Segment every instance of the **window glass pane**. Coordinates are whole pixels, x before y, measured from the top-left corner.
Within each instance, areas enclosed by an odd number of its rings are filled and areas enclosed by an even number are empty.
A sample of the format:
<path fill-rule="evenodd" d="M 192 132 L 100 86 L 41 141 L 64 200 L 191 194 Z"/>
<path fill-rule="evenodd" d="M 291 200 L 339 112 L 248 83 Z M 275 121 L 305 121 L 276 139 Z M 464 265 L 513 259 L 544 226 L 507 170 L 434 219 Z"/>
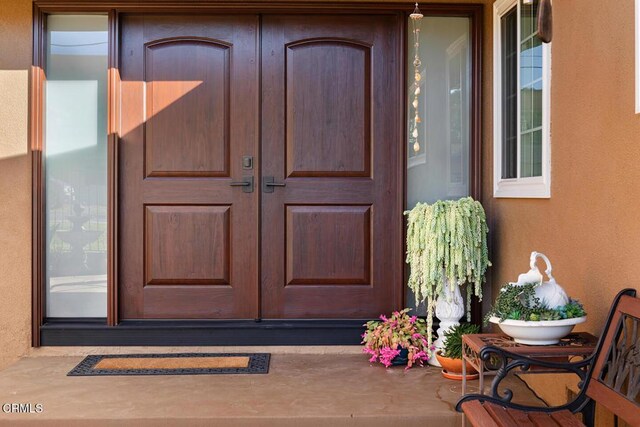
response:
<path fill-rule="evenodd" d="M 45 119 L 46 234 L 46 317 L 106 317 L 106 277 L 107 263 L 106 220 L 107 92 L 108 21 L 106 16 L 50 15 L 47 20 Z"/>
<path fill-rule="evenodd" d="M 543 106 L 542 86 L 542 43 L 536 35 L 537 29 L 537 17 L 538 0 L 534 0 L 531 4 L 521 3 L 520 86 L 520 100 L 521 116 L 520 120 L 521 132 L 521 177 L 541 176 L 542 153 L 541 146 L 541 140 L 537 140 L 532 134 L 539 134 L 541 139 Z"/>
<path fill-rule="evenodd" d="M 416 49 L 410 42 L 407 63 L 409 87 L 407 109 L 408 113 L 407 136 L 407 208 L 411 209 L 419 202 L 431 203 L 440 199 L 455 199 L 469 195 L 470 131 L 470 87 L 471 75 L 470 44 L 470 26 L 468 18 L 452 17 L 424 17 L 420 22 L 420 43 L 419 56 L 421 60 L 418 105 L 420 121 L 417 126 L 418 138 L 412 136 L 415 124 L 415 110 L 412 104 L 415 92 L 413 61 Z M 413 294 L 407 288 L 407 305 L 415 308 Z M 420 307 L 419 314 L 425 314 L 424 307 Z M 417 141 L 420 149 L 415 150 Z"/>
<path fill-rule="evenodd" d="M 537 130 L 532 133 L 532 160 L 532 176 L 542 176 L 542 130 Z"/>
<path fill-rule="evenodd" d="M 533 171 L 532 168 L 532 144 L 531 139 L 532 133 L 525 133 L 521 135 L 521 158 L 522 162 L 521 167 L 521 176 L 532 176 Z"/>
<path fill-rule="evenodd" d="M 502 61 L 502 138 L 502 179 L 517 178 L 517 65 L 517 50 L 518 46 L 517 29 L 517 9 L 515 8 L 502 17 L 501 28 L 502 52 L 501 51 Z"/>

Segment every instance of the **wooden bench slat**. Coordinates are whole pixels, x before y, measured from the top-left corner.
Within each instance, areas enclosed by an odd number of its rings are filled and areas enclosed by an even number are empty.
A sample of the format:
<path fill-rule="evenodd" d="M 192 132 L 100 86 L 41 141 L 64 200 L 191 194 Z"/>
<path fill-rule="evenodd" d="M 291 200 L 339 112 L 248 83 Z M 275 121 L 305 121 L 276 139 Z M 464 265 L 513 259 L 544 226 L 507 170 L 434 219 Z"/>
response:
<path fill-rule="evenodd" d="M 549 414 L 541 412 L 527 412 L 504 407 L 493 403 L 481 403 L 478 401 L 469 401 L 462 405 L 463 412 L 472 425 L 478 427 L 585 427 L 569 410 L 557 411 Z"/>
<path fill-rule="evenodd" d="M 485 402 L 484 407 L 487 412 L 494 418 L 499 426 L 510 427 L 519 425 L 509 414 L 505 407 L 498 405 L 490 403 Z"/>
<path fill-rule="evenodd" d="M 550 414 L 554 419 L 560 426 L 567 427 L 584 427 L 584 424 L 578 420 L 578 418 L 568 410 L 561 411 L 557 411 Z"/>
<path fill-rule="evenodd" d="M 528 416 L 529 415 L 525 412 L 510 408 L 506 408 L 508 413 L 514 420 L 518 426 L 525 427 L 535 427 L 535 426 Z"/>
<path fill-rule="evenodd" d="M 565 427 L 558 424 L 549 414 L 538 412 L 527 412 L 529 418 L 536 427 Z"/>
<path fill-rule="evenodd" d="M 462 404 L 462 408 L 465 415 L 472 425 L 476 427 L 496 427 L 496 422 L 491 416 L 485 409 L 482 404 L 478 401 L 470 401 Z"/>

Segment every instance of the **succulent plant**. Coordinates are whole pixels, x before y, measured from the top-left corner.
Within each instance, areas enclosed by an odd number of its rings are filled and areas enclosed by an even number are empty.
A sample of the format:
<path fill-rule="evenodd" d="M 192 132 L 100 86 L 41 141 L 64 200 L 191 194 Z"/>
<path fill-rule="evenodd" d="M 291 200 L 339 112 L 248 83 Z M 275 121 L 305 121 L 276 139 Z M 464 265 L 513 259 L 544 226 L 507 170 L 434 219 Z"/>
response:
<path fill-rule="evenodd" d="M 535 288 L 540 284 L 534 283 L 528 283 L 523 285 L 511 283 L 504 286 L 499 293 L 493 306 L 485 318 L 485 323 L 492 316 L 498 317 L 500 321 L 509 320 L 538 321 L 558 320 L 582 317 L 587 315 L 581 303 L 575 299 L 571 299 L 566 305 L 555 308 L 550 308 L 543 305 L 535 295 Z"/>
<path fill-rule="evenodd" d="M 478 334 L 481 328 L 477 325 L 469 323 L 463 323 L 449 329 L 444 334 L 445 339 L 443 348 L 441 352 L 442 356 L 454 359 L 462 359 L 462 336 L 468 334 Z"/>
<path fill-rule="evenodd" d="M 431 343 L 432 321 L 438 296 L 443 292 L 443 286 L 462 286 L 466 284 L 467 298 L 467 320 L 470 320 L 471 294 L 482 300 L 482 286 L 485 280 L 485 271 L 491 264 L 488 258 L 487 236 L 488 228 L 484 209 L 480 203 L 468 197 L 457 200 L 441 200 L 431 204 L 419 203 L 412 209 L 405 212 L 407 219 L 407 251 L 406 261 L 410 266 L 410 276 L 407 284 L 416 297 L 416 303 L 425 303 L 429 345 Z"/>

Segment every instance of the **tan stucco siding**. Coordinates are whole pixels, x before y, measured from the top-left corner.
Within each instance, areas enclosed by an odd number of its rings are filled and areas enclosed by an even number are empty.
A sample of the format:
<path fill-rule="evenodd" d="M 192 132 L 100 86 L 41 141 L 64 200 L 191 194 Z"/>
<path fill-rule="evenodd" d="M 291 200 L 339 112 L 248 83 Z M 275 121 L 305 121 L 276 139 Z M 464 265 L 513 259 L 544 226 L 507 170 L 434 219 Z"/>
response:
<path fill-rule="evenodd" d="M 588 322 L 579 329 L 599 333 L 614 295 L 625 286 L 640 287 L 637 271 L 640 258 L 640 166 L 640 115 L 634 114 L 634 0 L 600 2 L 577 0 L 554 1 L 554 36 L 552 50 L 551 128 L 552 182 L 550 199 L 493 199 L 492 180 L 493 173 L 492 144 L 484 146 L 485 199 L 491 220 L 492 258 L 492 282 L 494 294 L 501 284 L 515 280 L 518 274 L 527 270 L 529 253 L 533 250 L 541 251 L 551 258 L 556 278 L 570 294 L 583 302 L 589 314 Z"/>
<path fill-rule="evenodd" d="M 0 0 L 0 296 L 0 369 L 27 351 L 30 345 L 31 303 L 31 160 L 28 148 L 28 93 L 29 69 L 31 62 L 31 1 Z"/>

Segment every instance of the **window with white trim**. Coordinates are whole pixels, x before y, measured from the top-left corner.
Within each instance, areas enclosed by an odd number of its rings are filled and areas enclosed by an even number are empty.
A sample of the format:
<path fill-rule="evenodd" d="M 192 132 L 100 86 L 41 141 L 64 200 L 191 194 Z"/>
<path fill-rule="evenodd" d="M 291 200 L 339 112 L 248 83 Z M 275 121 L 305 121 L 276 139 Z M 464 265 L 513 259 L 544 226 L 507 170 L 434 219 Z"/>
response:
<path fill-rule="evenodd" d="M 537 12 L 540 0 L 498 0 L 494 5 L 494 197 L 535 198 L 550 198 L 550 58 L 551 44 L 545 44 L 537 37 Z"/>

